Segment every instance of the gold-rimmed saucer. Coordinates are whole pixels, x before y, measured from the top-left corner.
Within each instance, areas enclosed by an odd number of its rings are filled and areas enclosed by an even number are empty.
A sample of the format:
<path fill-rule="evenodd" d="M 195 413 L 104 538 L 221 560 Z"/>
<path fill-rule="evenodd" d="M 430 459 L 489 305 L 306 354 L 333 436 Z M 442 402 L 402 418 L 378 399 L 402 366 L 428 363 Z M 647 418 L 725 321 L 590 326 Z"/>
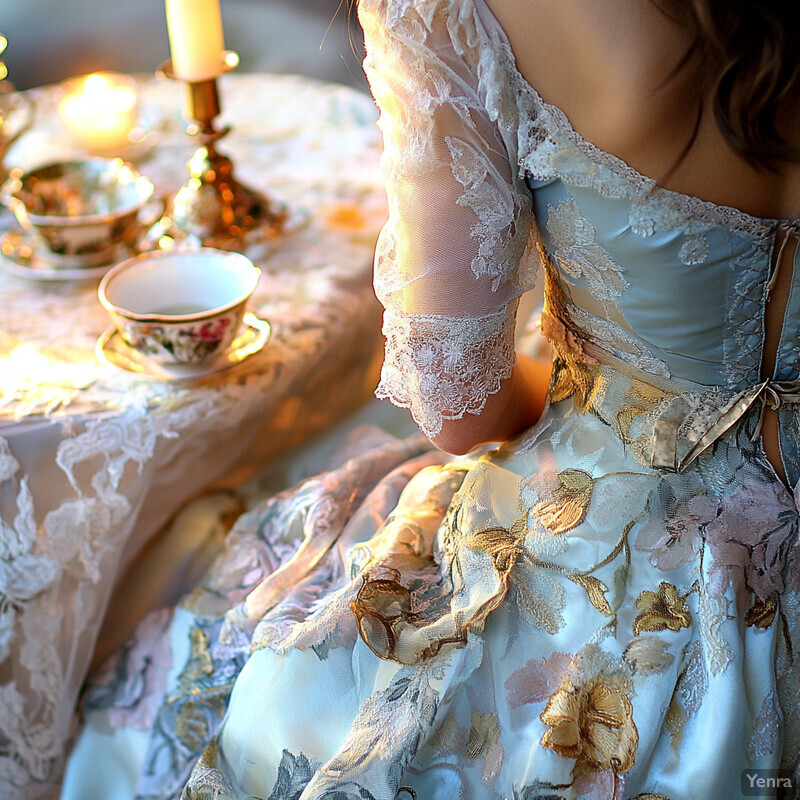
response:
<path fill-rule="evenodd" d="M 43 254 L 30 235 L 20 228 L 15 228 L 0 235 L 0 269 L 25 279 L 41 281 L 86 281 L 99 279 L 116 263 L 131 256 L 136 251 L 124 244 L 120 244 L 108 264 L 91 267 L 73 267 L 65 268 L 56 265 Z"/>
<path fill-rule="evenodd" d="M 124 341 L 115 327 L 110 327 L 98 338 L 95 348 L 95 353 L 98 361 L 143 379 L 161 381 L 170 381 L 193 380 L 220 373 L 230 369 L 261 351 L 270 339 L 272 329 L 270 323 L 250 311 L 244 314 L 242 326 L 237 336 L 228 348 L 215 358 L 198 364 L 163 364 L 155 362 L 132 348 Z"/>

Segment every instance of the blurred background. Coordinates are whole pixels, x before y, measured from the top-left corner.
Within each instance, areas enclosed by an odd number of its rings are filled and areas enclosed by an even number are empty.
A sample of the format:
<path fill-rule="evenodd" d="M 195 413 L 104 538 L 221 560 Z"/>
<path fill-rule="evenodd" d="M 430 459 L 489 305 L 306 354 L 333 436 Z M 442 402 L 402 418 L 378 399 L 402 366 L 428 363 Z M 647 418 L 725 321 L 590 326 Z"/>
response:
<path fill-rule="evenodd" d="M 10 81 L 19 89 L 57 82 L 71 76 L 100 71 L 151 73 L 169 56 L 164 0 L 0 0 L 0 30 L 9 40 L 3 57 Z M 354 11 L 349 10 L 347 0 L 251 0 L 220 0 L 226 47 L 238 52 L 241 58 L 240 72 L 261 71 L 304 74 L 367 89 L 361 68 L 363 40 Z"/>

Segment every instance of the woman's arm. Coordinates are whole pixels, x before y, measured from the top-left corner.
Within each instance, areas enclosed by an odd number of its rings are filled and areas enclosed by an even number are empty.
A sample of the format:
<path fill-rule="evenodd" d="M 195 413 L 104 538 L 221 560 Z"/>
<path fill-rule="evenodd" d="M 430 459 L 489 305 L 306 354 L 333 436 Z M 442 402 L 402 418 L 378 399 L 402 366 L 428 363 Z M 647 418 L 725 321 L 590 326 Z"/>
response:
<path fill-rule="evenodd" d="M 518 110 L 509 86 L 485 63 L 488 41 L 472 5 L 453 0 L 409 4 L 400 0 L 359 0 L 359 13 L 368 54 L 364 66 L 381 115 L 379 124 L 384 138 L 383 168 L 390 216 L 377 245 L 374 280 L 376 293 L 385 308 L 383 331 L 387 345 L 377 396 L 409 409 L 421 430 L 441 448 L 466 452 L 477 442 L 509 437 L 536 419 L 543 405 L 546 376 L 534 380 L 529 366 L 515 366 L 515 319 L 520 296 L 533 286 L 532 206 L 530 193 L 519 171 L 517 149 Z"/>
<path fill-rule="evenodd" d="M 479 415 L 467 414 L 460 419 L 443 421 L 441 431 L 430 440 L 439 449 L 452 454 L 464 454 L 479 444 L 510 439 L 537 422 L 545 407 L 551 368 L 550 364 L 522 355 L 518 355 L 511 377 L 504 381 L 499 392 L 490 396 Z"/>

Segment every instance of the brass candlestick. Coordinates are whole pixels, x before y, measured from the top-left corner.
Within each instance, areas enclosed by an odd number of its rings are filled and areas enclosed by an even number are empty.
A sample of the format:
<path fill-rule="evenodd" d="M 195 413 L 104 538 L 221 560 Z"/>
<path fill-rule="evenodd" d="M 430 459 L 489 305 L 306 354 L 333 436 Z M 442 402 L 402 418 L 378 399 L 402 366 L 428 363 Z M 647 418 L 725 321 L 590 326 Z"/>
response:
<path fill-rule="evenodd" d="M 238 182 L 233 175 L 233 164 L 230 158 L 218 152 L 215 144 L 230 131 L 230 126 L 216 129 L 213 122 L 221 110 L 216 77 L 187 84 L 189 91 L 187 112 L 192 121 L 187 127 L 187 133 L 201 144 L 188 162 L 190 178 L 168 202 L 163 216 L 152 228 L 148 237 L 162 247 L 169 247 L 177 241 L 188 239 L 197 241 L 202 245 L 227 249 L 242 249 L 249 241 L 273 238 L 281 233 L 288 215 L 286 208 Z M 223 72 L 231 71 L 238 63 L 238 55 L 229 51 L 223 54 Z M 166 61 L 159 67 L 159 75 L 177 80 L 172 71 L 171 61 Z"/>

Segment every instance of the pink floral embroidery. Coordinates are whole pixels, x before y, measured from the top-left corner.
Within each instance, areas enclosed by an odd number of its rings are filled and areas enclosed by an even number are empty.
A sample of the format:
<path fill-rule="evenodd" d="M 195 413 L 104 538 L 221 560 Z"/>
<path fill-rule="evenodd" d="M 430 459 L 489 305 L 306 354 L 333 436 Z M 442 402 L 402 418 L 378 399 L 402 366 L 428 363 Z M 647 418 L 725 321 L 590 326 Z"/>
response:
<path fill-rule="evenodd" d="M 558 689 L 573 663 L 574 656 L 568 653 L 560 652 L 555 652 L 545 659 L 531 659 L 522 667 L 511 674 L 506 681 L 505 687 L 508 691 L 507 702 L 511 709 L 530 703 L 543 702 Z"/>
<path fill-rule="evenodd" d="M 709 590 L 715 594 L 724 592 L 728 585 L 732 586 L 736 597 L 738 610 L 743 613 L 749 605 L 750 592 L 755 592 L 762 600 L 777 592 L 783 592 L 785 588 L 784 572 L 791 548 L 796 545 L 798 529 L 798 514 L 791 497 L 782 485 L 774 482 L 749 482 L 725 500 L 721 514 L 707 526 L 706 533 L 714 562 L 709 571 Z"/>
<path fill-rule="evenodd" d="M 655 567 L 663 571 L 670 571 L 685 563 L 691 562 L 703 547 L 703 526 L 715 519 L 718 508 L 717 502 L 706 495 L 696 495 L 687 503 L 685 512 L 666 519 L 651 516 L 639 532 L 634 545 L 635 549 L 650 552 L 649 561 Z"/>
<path fill-rule="evenodd" d="M 581 800 L 611 800 L 615 798 L 621 798 L 625 780 L 625 775 L 617 774 L 612 770 L 600 770 L 584 773 L 577 777 L 573 785 L 574 790 L 580 795 Z"/>

